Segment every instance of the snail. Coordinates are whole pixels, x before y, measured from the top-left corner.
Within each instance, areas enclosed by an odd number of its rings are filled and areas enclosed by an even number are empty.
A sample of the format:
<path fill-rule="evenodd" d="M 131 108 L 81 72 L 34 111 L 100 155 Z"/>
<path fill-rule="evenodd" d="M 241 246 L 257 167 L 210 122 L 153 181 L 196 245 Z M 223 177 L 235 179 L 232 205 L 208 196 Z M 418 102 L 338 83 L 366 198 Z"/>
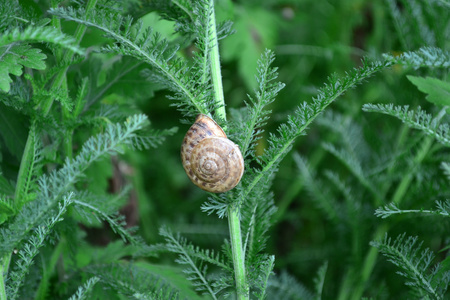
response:
<path fill-rule="evenodd" d="M 205 115 L 201 114 L 197 116 L 195 123 L 190 128 L 186 134 L 181 147 L 181 157 L 183 166 L 188 176 L 195 185 L 208 192 L 219 193 L 225 192 L 233 188 L 239 183 L 244 171 L 244 161 L 239 147 L 228 138 L 222 128 L 212 119 Z"/>

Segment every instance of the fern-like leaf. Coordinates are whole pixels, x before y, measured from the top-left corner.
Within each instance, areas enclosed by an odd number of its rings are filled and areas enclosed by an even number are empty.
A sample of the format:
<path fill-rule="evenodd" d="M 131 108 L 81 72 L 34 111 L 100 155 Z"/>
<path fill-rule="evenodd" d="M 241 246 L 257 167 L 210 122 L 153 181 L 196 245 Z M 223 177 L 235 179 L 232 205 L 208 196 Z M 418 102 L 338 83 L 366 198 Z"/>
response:
<path fill-rule="evenodd" d="M 68 207 L 72 202 L 73 193 L 69 193 L 59 204 L 59 207 L 57 213 L 34 230 L 35 232 L 28 241 L 21 249 L 18 254 L 19 256 L 15 269 L 9 274 L 7 290 L 8 298 L 11 299 L 15 299 L 19 296 L 18 293 L 20 287 L 23 283 L 24 279 L 30 268 L 36 255 L 38 254 L 39 248 L 43 246 L 46 238 L 51 232 L 55 224 L 63 220 L 62 216 L 64 215 Z"/>
<path fill-rule="evenodd" d="M 75 293 L 68 299 L 71 300 L 79 300 L 88 299 L 89 294 L 94 285 L 100 280 L 99 278 L 94 276 L 94 277 L 89 278 L 83 285 L 79 287 Z"/>
<path fill-rule="evenodd" d="M 261 271 L 261 275 L 257 278 L 256 278 L 255 282 L 250 284 L 255 287 L 252 290 L 253 295 L 258 299 L 262 300 L 267 298 L 267 288 L 270 276 L 273 275 L 273 269 L 275 261 L 275 257 L 273 256 L 269 256 L 268 258 L 261 263 L 261 268 L 260 266 Z"/>
<path fill-rule="evenodd" d="M 14 207 L 15 207 L 12 198 L 9 197 L 5 195 L 0 194 L 0 224 L 4 223 L 8 218 L 9 217 L 15 214 L 16 211 Z"/>
<path fill-rule="evenodd" d="M 268 288 L 268 299 L 274 299 L 297 300 L 310 300 L 314 299 L 313 294 L 302 284 L 298 282 L 290 275 L 286 271 L 282 271 L 280 275 L 276 276 L 272 276 L 269 281 Z"/>
<path fill-rule="evenodd" d="M 387 204 L 383 207 L 377 208 L 375 211 L 375 215 L 384 219 L 390 217 L 394 215 L 409 214 L 414 214 L 435 215 L 439 215 L 449 217 L 450 215 L 450 200 L 444 201 L 446 202 L 440 201 L 436 201 L 436 205 L 437 209 L 435 210 L 415 209 L 417 210 L 409 209 L 410 210 L 401 209 L 394 203 Z"/>
<path fill-rule="evenodd" d="M 417 111 L 410 111 L 408 106 L 395 106 L 392 104 L 365 104 L 362 109 L 367 112 L 377 112 L 393 116 L 399 119 L 410 127 L 421 130 L 426 134 L 434 138 L 446 147 L 450 147 L 450 128 L 448 123 L 439 124 L 437 118 L 433 118 L 430 114 L 428 114 L 419 107 Z"/>
<path fill-rule="evenodd" d="M 308 127 L 317 117 L 321 113 L 335 100 L 349 89 L 354 87 L 371 76 L 375 73 L 386 68 L 392 64 L 389 62 L 377 62 L 371 63 L 363 62 L 363 67 L 350 71 L 344 78 L 338 78 L 334 75 L 328 80 L 331 81 L 321 89 L 311 104 L 305 102 L 297 108 L 294 114 L 289 117 L 287 122 L 280 125 L 277 131 L 277 135 L 271 133 L 268 141 L 269 147 L 265 152 L 258 160 L 261 165 L 261 170 L 255 171 L 242 196 L 244 200 L 262 178 L 271 174 L 275 171 L 279 163 L 290 150 L 293 144 L 298 137 L 304 134 L 304 132 Z"/>
<path fill-rule="evenodd" d="M 319 300 L 322 299 L 322 295 L 324 284 L 326 274 L 328 267 L 328 262 L 326 262 L 318 269 L 316 277 L 314 279 L 315 291 L 316 293 L 314 298 L 315 300 Z"/>
<path fill-rule="evenodd" d="M 329 143 L 324 143 L 323 148 L 335 156 L 342 163 L 348 168 L 364 187 L 374 195 L 377 196 L 377 190 L 374 184 L 370 181 L 368 177 L 364 172 L 362 168 L 361 163 L 356 156 L 352 155 L 353 153 L 349 152 L 344 149 L 337 150 L 333 144 Z"/>
<path fill-rule="evenodd" d="M 40 140 L 36 131 L 36 125 L 34 122 L 30 127 L 29 133 L 29 137 L 27 141 L 31 146 L 25 148 L 31 150 L 27 153 L 24 153 L 22 157 L 21 166 L 22 164 L 25 171 L 23 175 L 19 177 L 16 186 L 15 201 L 16 205 L 16 209 L 20 209 L 23 204 L 30 200 L 25 198 L 29 195 L 33 185 L 35 185 L 35 178 L 37 174 L 37 167 L 42 159 L 42 148 Z"/>
<path fill-rule="evenodd" d="M 77 157 L 72 160 L 66 160 L 64 165 L 60 170 L 55 170 L 48 175 L 43 175 L 38 179 L 39 191 L 35 200 L 26 204 L 16 217 L 12 223 L 6 228 L 0 228 L 0 254 L 3 255 L 12 251 L 28 234 L 33 229 L 47 216 L 58 201 L 72 186 L 82 175 L 89 165 L 101 157 L 106 154 L 114 154 L 118 152 L 123 152 L 123 146 L 132 144 L 136 136 L 136 132 L 142 129 L 147 122 L 147 118 L 143 115 L 136 115 L 129 118 L 123 125 L 119 124 L 110 124 L 105 128 L 105 132 L 89 139 L 83 146 Z"/>
<path fill-rule="evenodd" d="M 188 278 L 196 288 L 197 291 L 208 293 L 213 299 L 217 299 L 217 292 L 213 288 L 213 284 L 208 280 L 206 270 L 207 272 L 207 267 L 202 262 L 206 262 L 214 264 L 231 273 L 232 271 L 231 267 L 226 264 L 220 259 L 219 255 L 211 251 L 200 250 L 199 248 L 187 243 L 187 241 L 179 236 L 175 237 L 168 228 L 163 227 L 160 229 L 160 233 L 165 239 L 167 248 L 170 252 L 178 254 L 177 263 L 187 266 L 184 270 Z"/>
<path fill-rule="evenodd" d="M 106 35 L 118 43 L 116 44 L 103 47 L 103 51 L 116 53 L 133 57 L 152 66 L 154 69 L 146 74 L 176 94 L 170 98 L 177 101 L 177 105 L 182 112 L 187 116 L 192 117 L 199 113 L 208 114 L 208 106 L 207 99 L 204 98 L 204 91 L 197 89 L 197 77 L 191 78 L 190 70 L 186 61 L 176 55 L 179 47 L 177 46 L 171 47 L 168 41 L 164 39 L 157 33 L 154 34 L 152 28 L 144 28 L 140 20 L 133 25 L 133 20 L 129 17 L 125 18 L 119 14 L 107 14 L 100 11 L 96 11 L 91 14 L 86 14 L 83 9 L 76 10 L 70 8 L 52 8 L 49 12 L 54 15 L 69 20 L 91 27 L 97 28 L 106 33 Z"/>
<path fill-rule="evenodd" d="M 18 28 L 15 28 L 7 31 L 0 35 L 0 47 L 15 43 L 22 42 L 35 42 L 50 43 L 66 49 L 68 49 L 80 55 L 84 55 L 84 50 L 77 45 L 74 38 L 66 35 L 54 27 L 46 26 L 45 27 L 32 25 L 22 30 Z"/>
<path fill-rule="evenodd" d="M 99 278 L 102 284 L 114 290 L 116 294 L 127 296 L 127 297 L 137 299 L 176 299 L 179 292 L 172 282 L 167 281 L 160 275 L 148 269 L 145 264 L 117 263 L 105 265 L 93 265 L 87 268 L 87 272 Z"/>
<path fill-rule="evenodd" d="M 406 285 L 410 287 L 415 292 L 422 297 L 428 296 L 432 299 L 444 299 L 444 294 L 447 288 L 449 279 L 449 273 L 445 276 L 436 276 L 439 268 L 439 265 L 431 270 L 431 264 L 434 258 L 434 254 L 427 248 L 422 251 L 422 242 L 418 242 L 418 237 L 408 237 L 404 234 L 401 234 L 393 241 L 386 235 L 383 241 L 372 241 L 370 245 L 377 248 L 391 262 L 399 268 L 398 274 L 406 278 Z M 450 273 L 450 271 L 445 272 Z"/>
<path fill-rule="evenodd" d="M 416 69 L 421 67 L 442 68 L 450 68 L 450 51 L 434 47 L 423 47 L 416 51 L 410 51 L 402 53 L 400 56 L 396 56 L 389 54 L 383 54 L 384 58 L 392 63 L 405 65 Z"/>
<path fill-rule="evenodd" d="M 256 79 L 258 84 L 259 89 L 256 92 L 255 99 L 249 95 L 249 102 L 246 102 L 247 110 L 245 115 L 239 124 L 242 125 L 235 130 L 240 134 L 236 138 L 239 142 L 240 147 L 244 157 L 254 156 L 253 149 L 260 136 L 263 132 L 262 128 L 265 126 L 271 112 L 272 111 L 265 108 L 274 101 L 278 93 L 284 86 L 284 84 L 275 81 L 278 76 L 276 68 L 271 68 L 270 66 L 273 62 L 275 58 L 274 53 L 267 49 L 261 56 L 258 62 L 258 66 Z"/>
<path fill-rule="evenodd" d="M 308 190 L 309 194 L 319 208 L 323 210 L 327 218 L 333 222 L 334 224 L 338 224 L 342 221 L 340 216 L 336 213 L 340 211 L 338 204 L 328 195 L 330 194 L 326 185 L 322 181 L 317 178 L 315 173 L 308 165 L 304 158 L 301 157 L 297 152 L 293 156 L 298 168 L 300 171 L 305 182 L 305 186 Z"/>
<path fill-rule="evenodd" d="M 113 231 L 118 234 L 123 240 L 125 242 L 127 241 L 133 244 L 137 244 L 136 238 L 131 235 L 130 231 L 125 229 L 126 223 L 123 215 L 120 215 L 117 213 L 108 214 L 91 204 L 78 200 L 74 200 L 74 204 L 79 207 L 79 209 L 89 210 L 100 220 L 106 221 L 110 226 Z"/>

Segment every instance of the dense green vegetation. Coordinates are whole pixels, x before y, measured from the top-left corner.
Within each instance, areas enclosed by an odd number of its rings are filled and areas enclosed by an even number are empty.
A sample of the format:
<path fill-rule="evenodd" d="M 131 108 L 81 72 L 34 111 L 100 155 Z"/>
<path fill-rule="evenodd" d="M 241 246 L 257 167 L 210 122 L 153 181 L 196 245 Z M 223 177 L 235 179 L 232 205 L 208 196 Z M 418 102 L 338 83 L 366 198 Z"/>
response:
<path fill-rule="evenodd" d="M 0 0 L 0 237 L 0 299 L 436 299 L 447 299 L 450 279 L 449 247 L 450 203 L 450 3 L 446 0 L 421 1 L 417 0 L 273 1 L 190 0 L 166 1 L 111 0 L 62 1 Z M 190 182 L 181 165 L 180 148 L 184 135 L 199 113 L 211 115 L 240 148 L 245 160 L 245 173 L 238 187 L 220 195 L 204 192 Z"/>

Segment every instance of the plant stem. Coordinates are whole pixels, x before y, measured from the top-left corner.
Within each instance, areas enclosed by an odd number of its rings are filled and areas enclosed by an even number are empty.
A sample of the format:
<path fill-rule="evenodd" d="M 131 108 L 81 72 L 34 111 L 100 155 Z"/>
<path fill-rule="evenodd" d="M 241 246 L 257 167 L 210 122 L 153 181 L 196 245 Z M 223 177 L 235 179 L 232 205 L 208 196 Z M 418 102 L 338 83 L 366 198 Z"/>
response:
<path fill-rule="evenodd" d="M 210 31 L 211 50 L 210 54 L 211 64 L 211 74 L 214 92 L 215 101 L 218 105 L 217 112 L 218 117 L 226 121 L 226 117 L 224 97 L 220 65 L 219 47 L 218 42 L 217 36 L 215 16 L 214 7 L 214 1 L 210 0 L 212 9 L 210 24 L 211 32 Z"/>
<path fill-rule="evenodd" d="M 236 285 L 237 293 L 237 299 L 249 299 L 249 291 L 246 274 L 245 267 L 245 256 L 243 251 L 241 234 L 239 212 L 237 208 L 232 205 L 230 205 L 228 209 L 228 222 L 229 226 L 231 243 L 235 276 Z"/>
<path fill-rule="evenodd" d="M 72 143 L 73 139 L 73 130 L 67 130 L 66 133 L 66 135 L 63 142 L 64 147 L 64 151 L 66 158 L 71 159 L 73 158 L 73 147 Z"/>
<path fill-rule="evenodd" d="M 249 299 L 249 291 L 245 268 L 245 257 L 242 244 L 242 238 L 240 225 L 239 208 L 231 204 L 228 206 L 228 220 L 230 235 L 235 276 L 237 296 L 237 299 Z M 210 54 L 211 62 L 211 73 L 214 92 L 215 100 L 218 105 L 217 113 L 218 117 L 226 121 L 226 116 L 220 65 L 220 60 L 215 18 L 214 7 L 214 1 L 210 0 L 211 14 L 210 26 L 211 32 L 210 31 L 211 50 Z"/>

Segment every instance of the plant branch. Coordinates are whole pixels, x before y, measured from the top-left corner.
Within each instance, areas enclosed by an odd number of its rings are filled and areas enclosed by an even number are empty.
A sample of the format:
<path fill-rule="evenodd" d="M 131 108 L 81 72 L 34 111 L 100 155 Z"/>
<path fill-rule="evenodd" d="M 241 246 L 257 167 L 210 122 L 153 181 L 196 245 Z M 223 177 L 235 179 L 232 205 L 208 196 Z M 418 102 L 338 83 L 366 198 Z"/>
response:
<path fill-rule="evenodd" d="M 235 275 L 237 298 L 241 300 L 245 299 L 249 299 L 249 291 L 245 269 L 245 256 L 243 251 L 242 242 L 241 225 L 239 215 L 239 208 L 231 204 L 228 208 L 228 220 L 233 260 Z M 218 105 L 217 114 L 221 119 L 226 120 L 226 116 L 224 100 L 220 65 L 218 41 L 217 37 L 215 16 L 214 9 L 214 0 L 210 0 L 211 13 L 210 26 L 211 30 L 210 37 L 210 43 L 213 43 L 210 54 L 211 60 L 211 71 L 215 100 Z"/>
<path fill-rule="evenodd" d="M 247 281 L 247 277 L 245 267 L 245 255 L 243 251 L 242 242 L 242 238 L 240 224 L 239 212 L 235 206 L 230 205 L 228 209 L 228 221 L 230 233 L 232 252 L 234 268 L 236 284 L 237 294 L 237 299 L 241 300 L 245 299 L 249 299 L 249 290 Z"/>
<path fill-rule="evenodd" d="M 218 42 L 217 36 L 215 15 L 214 4 L 214 0 L 209 0 L 212 8 L 210 19 L 210 43 L 212 43 L 211 48 L 210 56 L 211 60 L 211 73 L 214 92 L 214 97 L 217 104 L 217 115 L 226 122 L 226 117 L 224 97 L 220 65 L 219 47 Z"/>
<path fill-rule="evenodd" d="M 178 73 L 172 73 L 165 64 L 166 60 L 161 61 L 161 56 L 154 56 L 152 52 L 148 52 L 145 48 L 141 47 L 133 41 L 120 33 L 111 29 L 105 24 L 98 24 L 94 21 L 90 20 L 86 14 L 83 16 L 79 16 L 72 10 L 67 13 L 67 11 L 58 9 L 52 9 L 50 12 L 61 17 L 87 26 L 96 28 L 107 33 L 111 37 L 116 40 L 119 44 L 123 44 L 130 48 L 130 53 L 126 52 L 129 56 L 132 51 L 132 56 L 145 61 L 159 70 L 164 77 L 175 85 L 181 94 L 185 95 L 189 101 L 193 104 L 197 111 L 203 114 L 208 114 L 207 108 L 198 100 L 186 84 L 178 76 L 177 78 Z"/>
<path fill-rule="evenodd" d="M 275 143 L 281 140 L 283 144 L 265 158 L 265 163 L 262 168 L 252 180 L 242 194 L 242 199 L 245 199 L 255 186 L 272 171 L 286 154 L 288 153 L 295 141 L 308 127 L 328 106 L 349 89 L 355 86 L 379 71 L 388 67 L 393 64 L 387 61 L 379 63 L 374 63 L 355 70 L 343 78 L 326 85 L 320 92 L 318 97 L 316 97 L 311 105 L 305 103 L 296 110 L 296 116 L 288 120 L 288 124 L 282 124 L 280 130 L 281 138 L 274 136 L 269 142 Z M 283 133 L 283 130 L 288 131 Z"/>

